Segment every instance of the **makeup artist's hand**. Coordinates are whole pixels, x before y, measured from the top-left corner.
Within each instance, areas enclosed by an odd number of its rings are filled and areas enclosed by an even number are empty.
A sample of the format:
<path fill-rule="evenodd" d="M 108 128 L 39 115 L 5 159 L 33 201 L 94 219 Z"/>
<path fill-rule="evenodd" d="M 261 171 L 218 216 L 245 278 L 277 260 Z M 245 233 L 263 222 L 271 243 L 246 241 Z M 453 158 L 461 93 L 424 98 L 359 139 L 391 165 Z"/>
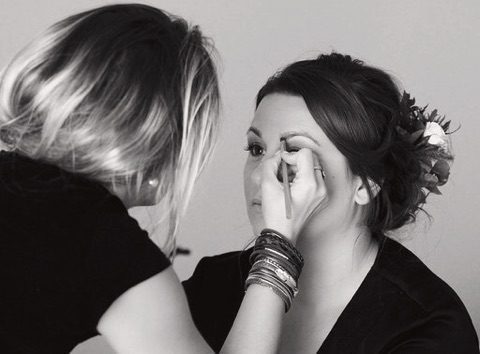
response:
<path fill-rule="evenodd" d="M 319 165 L 317 158 L 310 149 L 303 148 L 297 152 L 288 152 L 278 153 L 270 158 L 263 161 L 262 172 L 262 210 L 265 227 L 273 229 L 281 233 L 295 243 L 302 228 L 314 211 L 318 210 L 326 199 L 326 189 L 321 171 L 313 169 Z M 288 168 L 294 173 L 294 177 L 290 184 L 292 200 L 292 217 L 287 220 L 286 215 L 284 189 L 283 184 L 277 177 L 282 159 L 288 164 Z"/>

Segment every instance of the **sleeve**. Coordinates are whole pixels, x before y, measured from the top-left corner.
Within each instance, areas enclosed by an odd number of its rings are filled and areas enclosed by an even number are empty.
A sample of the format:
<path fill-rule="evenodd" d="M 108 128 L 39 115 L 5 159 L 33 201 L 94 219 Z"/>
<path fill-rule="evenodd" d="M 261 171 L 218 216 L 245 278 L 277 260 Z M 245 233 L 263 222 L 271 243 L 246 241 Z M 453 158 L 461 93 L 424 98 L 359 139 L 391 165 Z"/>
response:
<path fill-rule="evenodd" d="M 91 319 L 96 326 L 101 317 L 114 301 L 127 290 L 164 270 L 170 266 L 170 261 L 149 237 L 148 233 L 140 228 L 136 220 L 131 217 L 120 201 L 111 200 L 95 210 L 96 216 L 96 221 L 91 229 L 89 252 L 86 257 L 85 288 L 86 299 Z"/>
<path fill-rule="evenodd" d="M 442 354 L 479 354 L 479 345 L 478 338 L 470 318 L 466 318 L 460 313 L 446 313 L 438 313 L 428 319 L 425 323 L 414 327 L 403 333 L 395 345 L 384 352 L 392 354 L 425 354 L 429 353 Z"/>

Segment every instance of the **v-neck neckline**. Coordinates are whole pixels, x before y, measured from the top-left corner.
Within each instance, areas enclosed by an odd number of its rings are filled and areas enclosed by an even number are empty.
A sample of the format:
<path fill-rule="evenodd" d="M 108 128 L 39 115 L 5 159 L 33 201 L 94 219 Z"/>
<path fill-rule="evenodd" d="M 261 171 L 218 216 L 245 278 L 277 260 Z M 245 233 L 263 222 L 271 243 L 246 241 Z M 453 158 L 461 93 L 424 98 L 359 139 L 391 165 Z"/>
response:
<path fill-rule="evenodd" d="M 354 331 L 356 338 L 361 337 L 359 332 L 363 333 L 371 327 L 364 323 L 364 317 L 360 316 L 352 316 L 358 309 L 363 313 L 367 311 L 366 306 L 359 306 L 359 301 L 363 298 L 362 294 L 366 292 L 370 283 L 370 281 L 375 275 L 375 271 L 382 256 L 383 251 L 389 238 L 383 235 L 379 235 L 380 239 L 378 251 L 374 261 L 371 267 L 350 300 L 342 311 L 329 332 L 318 349 L 317 353 L 322 354 L 327 352 L 329 346 L 333 344 L 333 338 L 335 338 L 337 332 L 340 332 L 345 323 L 351 318 L 356 318 L 357 323 L 355 325 L 359 330 Z M 372 317 L 376 312 L 380 312 L 380 306 L 376 306 L 370 314 Z"/>

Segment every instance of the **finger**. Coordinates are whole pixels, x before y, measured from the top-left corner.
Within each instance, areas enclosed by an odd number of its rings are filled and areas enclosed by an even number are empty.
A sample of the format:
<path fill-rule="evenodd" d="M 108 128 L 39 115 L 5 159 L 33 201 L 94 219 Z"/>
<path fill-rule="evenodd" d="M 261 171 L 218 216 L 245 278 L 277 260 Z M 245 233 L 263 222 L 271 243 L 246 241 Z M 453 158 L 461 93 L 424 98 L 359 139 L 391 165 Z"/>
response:
<path fill-rule="evenodd" d="M 279 152 L 269 158 L 262 161 L 262 182 L 271 183 L 275 183 L 275 184 L 279 183 L 277 178 L 277 174 L 281 160 L 281 156 Z"/>
<path fill-rule="evenodd" d="M 298 157 L 297 156 L 297 152 L 291 152 L 285 151 L 281 153 L 281 159 L 285 161 L 288 164 L 292 166 L 296 166 Z"/>
<path fill-rule="evenodd" d="M 317 179 L 318 180 L 324 182 L 325 177 L 326 175 L 323 167 L 317 155 L 315 154 L 313 154 L 313 164 L 314 174 Z"/>
<path fill-rule="evenodd" d="M 313 153 L 310 149 L 304 148 L 295 153 L 283 154 L 281 156 L 284 161 L 293 166 L 297 168 L 295 179 L 303 179 L 314 180 L 316 179 L 314 167 L 314 159 L 318 161 L 318 159 Z"/>

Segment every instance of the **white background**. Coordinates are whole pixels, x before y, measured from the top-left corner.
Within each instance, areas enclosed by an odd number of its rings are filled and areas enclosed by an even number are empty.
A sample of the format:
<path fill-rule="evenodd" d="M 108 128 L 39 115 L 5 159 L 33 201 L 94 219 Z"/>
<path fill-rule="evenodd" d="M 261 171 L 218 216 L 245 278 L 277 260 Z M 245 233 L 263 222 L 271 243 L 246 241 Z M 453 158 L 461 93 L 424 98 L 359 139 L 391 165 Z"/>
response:
<path fill-rule="evenodd" d="M 253 114 L 255 94 L 268 76 L 281 67 L 293 61 L 333 50 L 350 54 L 385 69 L 399 80 L 404 88 L 415 96 L 419 105 L 429 104 L 453 121 L 452 127 L 462 126 L 452 138 L 456 157 L 449 183 L 443 187 L 443 196 L 431 196 L 426 207 L 433 217 L 431 224 L 422 217 L 417 226 L 401 233 L 404 244 L 415 252 L 437 274 L 454 288 L 466 305 L 478 330 L 480 326 L 480 196 L 479 192 L 480 116 L 479 74 L 480 52 L 480 0 L 474 0 L 360 0 L 298 1 L 276 0 L 209 0 L 161 0 L 145 2 L 181 16 L 200 26 L 206 34 L 214 40 L 222 61 L 221 75 L 223 99 L 223 127 L 220 140 L 212 162 L 201 177 L 194 198 L 180 230 L 179 244 L 192 250 L 192 256 L 178 258 L 175 267 L 181 279 L 188 277 L 202 256 L 243 248 L 252 236 L 243 201 L 242 170 L 245 157 L 245 133 Z M 54 22 L 70 14 L 113 2 L 93 0 L 0 0 L 0 65 L 4 66 L 21 47 Z M 110 353 L 108 347 L 99 337 L 77 347 L 74 353 Z M 156 220 L 156 210 L 138 209 L 132 211 L 146 228 Z"/>

